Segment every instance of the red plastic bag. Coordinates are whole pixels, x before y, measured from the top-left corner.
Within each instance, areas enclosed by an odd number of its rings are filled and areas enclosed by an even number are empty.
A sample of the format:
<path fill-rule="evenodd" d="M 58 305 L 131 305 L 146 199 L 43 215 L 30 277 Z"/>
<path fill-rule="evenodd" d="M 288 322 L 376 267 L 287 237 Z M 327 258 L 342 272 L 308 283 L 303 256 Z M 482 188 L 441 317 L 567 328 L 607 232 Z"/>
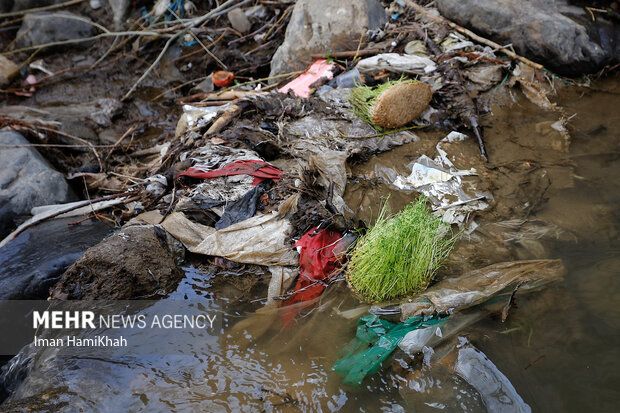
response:
<path fill-rule="evenodd" d="M 300 247 L 300 274 L 292 296 L 285 300 L 283 305 L 288 306 L 297 303 L 304 302 L 308 302 L 320 296 L 327 286 L 330 280 L 339 272 L 340 256 L 335 255 L 334 250 L 338 245 L 338 241 L 342 238 L 342 235 L 334 231 L 322 229 L 315 233 L 316 227 L 304 234 L 300 240 L 296 242 L 295 247 Z M 299 309 L 305 306 L 301 305 L 283 313 L 283 322 L 288 325 L 297 314 Z"/>
<path fill-rule="evenodd" d="M 251 185 L 255 186 L 267 179 L 272 179 L 276 181 L 280 178 L 283 172 L 267 163 L 259 160 L 239 160 L 228 164 L 217 170 L 208 170 L 199 166 L 191 167 L 179 175 L 202 179 L 227 176 L 247 174 L 256 177 Z"/>

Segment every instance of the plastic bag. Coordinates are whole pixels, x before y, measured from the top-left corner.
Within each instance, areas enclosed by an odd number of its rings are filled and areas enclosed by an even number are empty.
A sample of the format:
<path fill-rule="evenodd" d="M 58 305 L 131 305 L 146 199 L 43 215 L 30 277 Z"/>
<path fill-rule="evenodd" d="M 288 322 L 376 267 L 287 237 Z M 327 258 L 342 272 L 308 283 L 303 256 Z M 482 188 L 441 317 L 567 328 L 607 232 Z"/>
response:
<path fill-rule="evenodd" d="M 478 193 L 472 183 L 465 184 L 461 177 L 466 176 L 473 176 L 477 175 L 476 169 L 464 170 L 458 170 L 450 160 L 446 152 L 442 147 L 442 144 L 467 139 L 466 135 L 456 132 L 452 132 L 437 144 L 436 149 L 439 154 L 434 160 L 424 155 L 417 159 L 413 165 L 411 174 L 407 177 L 398 176 L 393 184 L 400 189 L 414 189 L 422 193 L 430 199 L 433 204 L 433 209 L 441 216 L 443 221 L 449 224 L 462 224 L 466 221 L 466 217 L 472 212 L 486 209 L 489 205 L 483 201 L 492 195 Z"/>
<path fill-rule="evenodd" d="M 387 70 L 398 73 L 402 73 L 425 74 L 430 73 L 436 70 L 436 66 L 434 62 L 427 57 L 416 55 L 400 55 L 396 53 L 385 53 L 363 59 L 357 64 L 356 68 L 361 72 L 365 72 Z"/>
<path fill-rule="evenodd" d="M 430 357 L 429 366 L 420 370 L 413 370 L 401 376 L 403 382 L 399 390 L 409 408 L 415 411 L 427 408 L 429 404 L 441 399 L 443 407 L 446 411 L 470 411 L 511 412 L 526 413 L 532 410 L 523 400 L 507 377 L 502 373 L 486 355 L 469 343 L 466 339 L 459 337 L 459 342 L 438 348 L 436 353 Z"/>
<path fill-rule="evenodd" d="M 175 212 L 166 218 L 162 224 L 163 228 L 182 243 L 190 252 L 207 255 L 223 257 L 235 262 L 271 266 L 294 266 L 298 264 L 299 256 L 297 252 L 287 244 L 287 236 L 292 227 L 289 221 L 275 213 L 258 215 L 219 230 L 190 221 L 183 213 Z"/>
<path fill-rule="evenodd" d="M 196 165 L 189 168 L 179 175 L 202 179 L 227 176 L 244 175 L 249 175 L 254 177 L 252 185 L 257 185 L 267 179 L 272 179 L 276 182 L 282 176 L 282 171 L 263 161 L 255 160 L 238 160 L 227 164 L 218 169 L 213 170 L 207 166 Z"/>
<path fill-rule="evenodd" d="M 334 364 L 333 369 L 345 378 L 344 383 L 348 385 L 359 386 L 367 375 L 372 375 L 378 371 L 382 363 L 398 346 L 407 333 L 422 328 L 434 328 L 442 325 L 446 319 L 439 316 L 427 317 L 412 317 L 401 323 L 395 324 L 380 318 L 376 315 L 362 316 L 358 321 L 358 326 L 356 336 L 343 350 L 344 357 Z"/>
<path fill-rule="evenodd" d="M 316 226 L 302 236 L 303 237 L 294 244 L 300 250 L 300 275 L 294 290 L 294 295 L 285 301 L 285 305 L 289 305 L 298 302 L 311 300 L 319 296 L 327 286 L 327 284 L 337 271 L 340 257 L 334 253 L 337 243 L 343 236 L 337 232 L 323 229 L 317 231 Z"/>
<path fill-rule="evenodd" d="M 226 205 L 225 209 L 219 220 L 215 224 L 215 229 L 222 229 L 234 224 L 253 217 L 256 212 L 257 204 L 259 198 L 262 193 L 262 189 L 260 186 L 256 186 L 245 194 L 242 198 L 230 204 Z"/>
<path fill-rule="evenodd" d="M 509 262 L 496 264 L 470 272 L 459 277 L 445 279 L 416 297 L 413 302 L 400 304 L 401 320 L 414 316 L 443 313 L 464 309 L 484 302 L 502 293 L 511 294 L 518 285 L 519 291 L 536 289 L 543 285 L 563 278 L 565 270 L 562 260 L 533 260 Z"/>

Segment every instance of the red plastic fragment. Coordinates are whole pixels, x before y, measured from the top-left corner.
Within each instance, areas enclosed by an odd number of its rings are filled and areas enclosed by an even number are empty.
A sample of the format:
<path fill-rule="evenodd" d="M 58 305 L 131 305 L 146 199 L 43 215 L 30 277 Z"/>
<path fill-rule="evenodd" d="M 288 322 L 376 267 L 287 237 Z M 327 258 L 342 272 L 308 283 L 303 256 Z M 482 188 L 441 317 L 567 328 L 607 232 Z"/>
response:
<path fill-rule="evenodd" d="M 309 67 L 307 71 L 303 73 L 283 87 L 277 90 L 281 93 L 286 93 L 291 89 L 295 95 L 304 98 L 309 98 L 311 90 L 311 85 L 321 78 L 332 79 L 335 66 L 333 63 L 329 63 L 324 58 L 316 61 Z"/>
<path fill-rule="evenodd" d="M 190 167 L 178 176 L 186 176 L 194 178 L 202 179 L 245 174 L 256 177 L 251 185 L 255 186 L 267 179 L 279 180 L 283 172 L 267 163 L 259 160 L 238 160 L 230 163 L 217 170 L 211 170 L 198 166 Z"/>
<path fill-rule="evenodd" d="M 234 74 L 230 72 L 226 71 L 216 71 L 212 76 L 212 80 L 213 84 L 219 87 L 225 87 L 230 86 L 233 82 L 234 78 Z"/>
<path fill-rule="evenodd" d="M 334 254 L 334 250 L 338 245 L 338 241 L 343 237 L 340 233 L 333 231 L 323 229 L 316 231 L 316 226 L 303 235 L 300 240 L 296 242 L 295 247 L 300 247 L 300 274 L 296 285 L 293 291 L 293 295 L 284 301 L 283 305 L 286 306 L 302 302 L 308 302 L 320 296 L 327 286 L 329 282 L 338 272 L 341 257 Z M 283 323 L 288 325 L 297 314 L 299 309 L 305 306 L 301 305 L 283 313 Z"/>

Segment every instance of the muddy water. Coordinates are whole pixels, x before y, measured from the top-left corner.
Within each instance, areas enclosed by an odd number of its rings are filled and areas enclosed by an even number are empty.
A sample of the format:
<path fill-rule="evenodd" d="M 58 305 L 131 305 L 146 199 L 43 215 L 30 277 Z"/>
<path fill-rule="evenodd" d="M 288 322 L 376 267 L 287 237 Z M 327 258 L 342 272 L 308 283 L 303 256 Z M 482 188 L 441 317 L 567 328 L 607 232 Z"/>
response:
<path fill-rule="evenodd" d="M 533 411 L 617 411 L 620 363 L 620 243 L 618 239 L 620 184 L 619 110 L 620 80 L 611 79 L 596 83 L 591 90 L 564 89 L 558 98 L 567 115 L 578 114 L 570 121 L 570 142 L 548 128 L 561 114 L 541 111 L 514 91 L 514 106 L 493 105 L 494 117 L 487 120 L 487 143 L 493 168 L 489 173 L 497 206 L 478 222 L 483 233 L 491 223 L 514 215 L 522 220 L 553 224 L 557 235 L 534 238 L 505 237 L 500 246 L 484 250 L 490 243 L 474 244 L 482 252 L 470 253 L 465 239 L 457 249 L 459 259 L 447 267 L 465 269 L 504 260 L 551 257 L 563 259 L 568 270 L 565 281 L 528 296 L 517 296 L 517 308 L 512 309 L 505 324 L 495 317 L 486 318 L 462 331 L 503 372 Z M 158 357 L 40 359 L 27 381 L 18 390 L 14 399 L 52 390 L 59 402 L 67 402 L 66 410 L 98 408 L 107 411 L 252 411 L 256 410 L 277 411 L 404 411 L 415 407 L 434 412 L 455 394 L 448 385 L 436 399 L 421 405 L 408 393 L 398 391 L 396 373 L 385 367 L 358 389 L 346 388 L 330 369 L 340 350 L 354 335 L 356 318 L 345 319 L 341 312 L 360 307 L 341 282 L 329 289 L 318 306 L 289 329 L 282 327 L 280 312 L 258 311 L 262 303 L 251 300 L 266 296 L 267 274 L 235 272 L 216 274 L 196 262 L 185 267 L 186 277 L 170 299 L 190 299 L 202 302 L 225 319 L 220 336 L 193 349 L 189 354 Z M 374 158 L 369 164 L 354 166 L 346 202 L 363 217 L 372 217 L 384 197 L 391 192 L 390 202 L 395 210 L 409 201 L 413 195 L 395 191 L 386 184 L 397 174 L 408 174 L 406 165 L 420 153 L 432 149 L 442 134 L 420 134 L 422 140 Z M 466 141 L 463 153 L 475 154 L 475 143 Z M 396 363 L 408 363 L 406 355 L 396 353 Z M 251 276 L 253 281 L 244 283 L 237 278 Z M 465 411 L 482 411 L 478 405 Z M 535 203 L 523 210 L 524 201 Z"/>

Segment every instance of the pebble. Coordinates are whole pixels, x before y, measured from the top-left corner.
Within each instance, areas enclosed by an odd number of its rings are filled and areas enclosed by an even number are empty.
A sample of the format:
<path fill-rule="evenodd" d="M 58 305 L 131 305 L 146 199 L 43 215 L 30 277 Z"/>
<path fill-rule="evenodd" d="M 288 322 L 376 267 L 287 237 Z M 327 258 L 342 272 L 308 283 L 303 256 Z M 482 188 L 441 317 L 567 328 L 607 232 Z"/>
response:
<path fill-rule="evenodd" d="M 251 24 L 248 18 L 244 12 L 241 9 L 237 8 L 230 11 L 227 15 L 232 27 L 236 30 L 244 34 L 248 33 L 251 29 Z"/>

